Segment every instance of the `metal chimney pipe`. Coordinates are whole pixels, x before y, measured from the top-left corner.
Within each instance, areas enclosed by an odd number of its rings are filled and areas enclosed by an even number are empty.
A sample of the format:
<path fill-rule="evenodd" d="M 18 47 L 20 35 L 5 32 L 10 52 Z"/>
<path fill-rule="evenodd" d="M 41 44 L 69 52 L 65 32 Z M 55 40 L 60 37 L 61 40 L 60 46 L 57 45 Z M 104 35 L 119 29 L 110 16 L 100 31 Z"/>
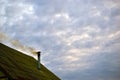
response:
<path fill-rule="evenodd" d="M 40 69 L 40 60 L 41 52 L 39 52 L 41 51 L 37 52 L 38 59 L 37 68 Z"/>

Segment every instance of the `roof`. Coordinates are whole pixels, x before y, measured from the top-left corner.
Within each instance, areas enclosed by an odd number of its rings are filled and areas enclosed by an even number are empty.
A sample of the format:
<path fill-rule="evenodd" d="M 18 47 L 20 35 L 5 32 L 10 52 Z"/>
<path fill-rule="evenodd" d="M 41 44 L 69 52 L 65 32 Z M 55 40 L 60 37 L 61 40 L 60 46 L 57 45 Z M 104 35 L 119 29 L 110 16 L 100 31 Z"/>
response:
<path fill-rule="evenodd" d="M 2 74 L 10 78 L 10 79 L 19 80 L 60 80 L 57 76 L 50 71 L 41 64 L 41 68 L 39 71 L 37 68 L 37 62 L 34 58 L 24 54 L 18 51 L 0 43 L 0 70 L 2 73 L 0 74 Z"/>

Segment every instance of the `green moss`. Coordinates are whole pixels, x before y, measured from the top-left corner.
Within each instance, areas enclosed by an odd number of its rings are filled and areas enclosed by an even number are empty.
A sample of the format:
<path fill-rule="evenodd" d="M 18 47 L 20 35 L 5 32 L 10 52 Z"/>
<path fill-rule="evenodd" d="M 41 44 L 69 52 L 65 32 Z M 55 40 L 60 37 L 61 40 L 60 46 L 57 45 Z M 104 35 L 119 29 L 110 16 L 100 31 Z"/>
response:
<path fill-rule="evenodd" d="M 41 68 L 39 71 L 37 68 L 37 62 L 34 58 L 24 54 L 18 51 L 8 47 L 0 43 L 0 67 L 4 69 L 4 70 L 7 74 L 6 75 L 11 77 L 12 78 L 16 80 L 22 80 L 20 79 L 27 80 L 60 80 L 57 76 L 50 71 L 41 64 Z"/>

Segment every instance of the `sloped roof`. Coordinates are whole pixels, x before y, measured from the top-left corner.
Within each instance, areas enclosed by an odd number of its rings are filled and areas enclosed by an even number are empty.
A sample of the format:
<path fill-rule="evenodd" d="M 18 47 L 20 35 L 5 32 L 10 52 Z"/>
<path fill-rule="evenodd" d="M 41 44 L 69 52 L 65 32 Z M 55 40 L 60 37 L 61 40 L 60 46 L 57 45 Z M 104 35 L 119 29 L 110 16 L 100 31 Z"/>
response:
<path fill-rule="evenodd" d="M 37 61 L 33 58 L 18 51 L 8 47 L 9 46 L 6 46 L 1 43 L 0 44 L 0 70 L 6 74 L 4 75 L 6 75 L 11 78 L 15 80 L 60 80 L 60 79 L 46 68 L 41 64 L 41 68 L 39 71 L 37 68 Z"/>

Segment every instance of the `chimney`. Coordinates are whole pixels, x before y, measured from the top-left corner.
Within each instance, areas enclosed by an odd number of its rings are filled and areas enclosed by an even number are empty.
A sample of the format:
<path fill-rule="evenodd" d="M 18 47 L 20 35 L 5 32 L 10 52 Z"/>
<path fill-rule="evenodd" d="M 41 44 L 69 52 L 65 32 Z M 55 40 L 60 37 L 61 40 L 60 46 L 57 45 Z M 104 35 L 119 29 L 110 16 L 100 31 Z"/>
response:
<path fill-rule="evenodd" d="M 37 67 L 39 71 L 41 66 L 40 65 L 40 60 L 41 52 L 39 51 L 37 52 L 38 60 Z"/>

